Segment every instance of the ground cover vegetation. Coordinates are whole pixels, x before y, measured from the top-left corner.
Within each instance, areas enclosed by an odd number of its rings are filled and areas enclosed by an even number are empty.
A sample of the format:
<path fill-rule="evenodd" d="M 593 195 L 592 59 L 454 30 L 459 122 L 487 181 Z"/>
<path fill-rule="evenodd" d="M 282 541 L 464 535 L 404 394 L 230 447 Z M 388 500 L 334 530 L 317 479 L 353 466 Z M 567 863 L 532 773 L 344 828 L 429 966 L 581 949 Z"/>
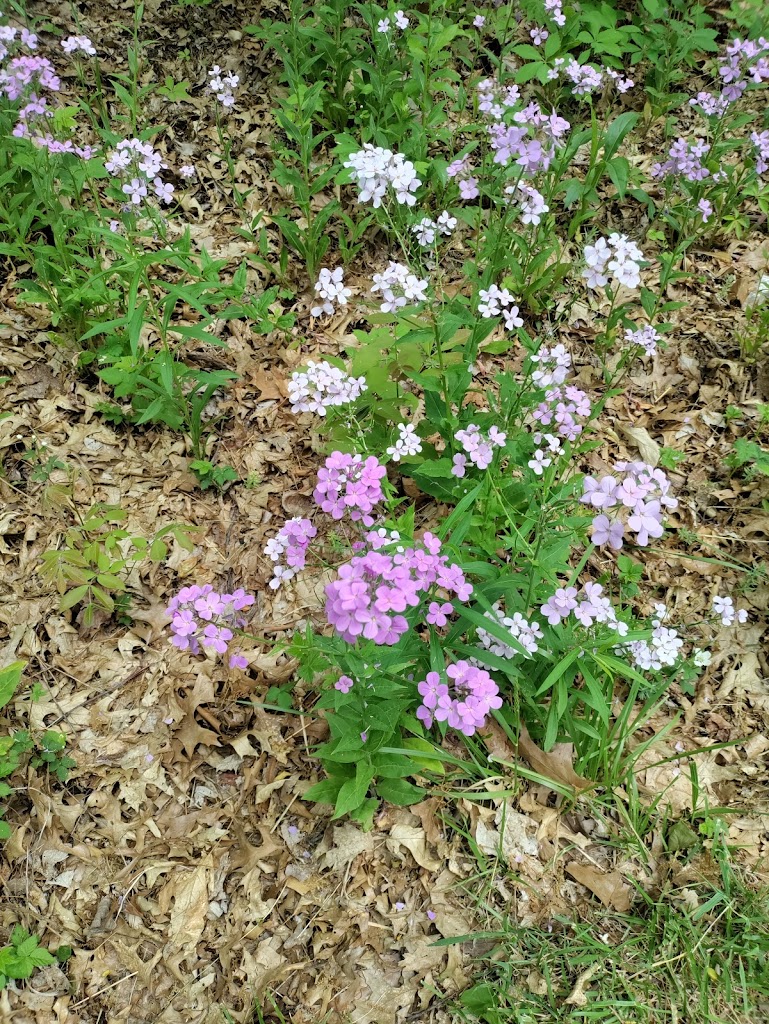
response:
<path fill-rule="evenodd" d="M 763 1020 L 769 1013 L 767 594 L 769 383 L 769 19 L 761 3 L 499 1 L 480 7 L 440 0 L 400 8 L 364 3 L 29 3 L 6 2 L 0 21 L 0 330 L 3 338 L 0 421 L 0 552 L 5 568 L 0 605 L 0 840 L 4 841 L 0 1008 L 18 1021 L 481 1021 L 497 1024 L 555 1021 L 714 1024 Z"/>

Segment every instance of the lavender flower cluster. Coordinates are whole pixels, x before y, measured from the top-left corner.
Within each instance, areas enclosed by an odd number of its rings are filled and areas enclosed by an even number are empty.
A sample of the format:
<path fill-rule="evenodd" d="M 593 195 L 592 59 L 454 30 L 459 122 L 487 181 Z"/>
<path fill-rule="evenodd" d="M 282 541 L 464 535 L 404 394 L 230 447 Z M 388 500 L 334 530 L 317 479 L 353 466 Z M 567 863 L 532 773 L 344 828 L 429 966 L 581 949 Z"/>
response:
<path fill-rule="evenodd" d="M 364 459 L 361 455 L 335 451 L 325 461 L 324 467 L 319 470 L 317 484 L 312 496 L 320 508 L 335 520 L 340 520 L 349 512 L 352 521 L 360 521 L 367 526 L 373 526 L 374 519 L 371 513 L 383 497 L 381 479 L 386 476 L 386 469 L 373 455 Z"/>
<path fill-rule="evenodd" d="M 309 519 L 301 517 L 294 517 L 286 522 L 277 535 L 269 540 L 264 549 L 264 554 L 277 564 L 273 567 L 273 577 L 269 582 L 270 589 L 278 589 L 282 583 L 292 579 L 296 573 L 305 567 L 307 552 L 311 541 L 317 534 L 317 530 Z M 286 564 L 280 564 L 283 559 Z"/>
<path fill-rule="evenodd" d="M 166 615 L 171 618 L 172 643 L 181 650 L 187 650 L 192 654 L 199 653 L 201 645 L 223 655 L 227 652 L 234 635 L 234 630 L 244 628 L 247 620 L 239 613 L 254 603 L 255 598 L 240 588 L 231 594 L 222 594 L 215 592 L 210 584 L 202 586 L 195 585 L 182 588 L 166 608 Z M 230 654 L 229 667 L 246 668 L 248 663 L 244 656 L 236 651 Z"/>
<path fill-rule="evenodd" d="M 451 216 L 448 211 L 444 210 L 435 221 L 429 217 L 424 217 L 411 227 L 411 231 L 415 235 L 420 246 L 425 247 L 433 245 L 439 235 L 450 236 L 457 225 L 457 219 Z"/>
<path fill-rule="evenodd" d="M 646 355 L 651 356 L 655 354 L 659 338 L 659 334 L 655 327 L 651 325 L 646 325 L 635 330 L 629 328 L 625 330 L 624 338 L 628 344 L 642 347 Z"/>
<path fill-rule="evenodd" d="M 493 460 L 495 448 L 503 448 L 508 437 L 495 426 L 491 427 L 487 435 L 483 434 L 478 425 L 471 423 L 466 428 L 458 430 L 454 436 L 464 449 L 464 454 L 460 453 L 454 455 L 451 473 L 460 479 L 465 476 L 468 460 L 473 465 L 482 470 L 486 470 Z"/>
<path fill-rule="evenodd" d="M 235 90 L 240 82 L 239 76 L 235 73 L 223 71 L 218 65 L 214 65 L 208 73 L 207 87 L 221 106 L 228 109 L 235 105 Z"/>
<path fill-rule="evenodd" d="M 305 370 L 293 372 L 288 385 L 290 407 L 293 413 L 313 412 L 324 418 L 328 409 L 350 403 L 368 389 L 364 377 L 353 378 L 327 361 L 317 363 L 309 361 Z"/>
<path fill-rule="evenodd" d="M 514 304 L 514 298 L 507 288 L 500 289 L 496 284 L 491 284 L 489 289 L 479 289 L 479 295 L 478 312 L 486 319 L 501 315 L 504 319 L 506 328 L 511 331 L 522 326 L 524 322 L 519 313 L 519 307 Z"/>
<path fill-rule="evenodd" d="M 702 161 L 712 147 L 700 139 L 693 143 L 680 136 L 671 146 L 668 152 L 668 159 L 663 163 L 658 162 L 653 165 L 650 172 L 652 178 L 657 179 L 670 175 L 682 177 L 691 182 L 701 181 L 710 175 L 709 169 L 703 165 Z"/>
<path fill-rule="evenodd" d="M 621 636 L 627 635 L 628 625 L 617 617 L 610 600 L 603 595 L 603 587 L 595 583 L 586 583 L 579 591 L 573 586 L 558 589 L 540 608 L 542 615 L 546 617 L 550 625 L 557 625 L 572 615 L 584 628 L 590 628 L 596 623 L 610 626 Z"/>
<path fill-rule="evenodd" d="M 105 168 L 111 176 L 124 180 L 121 190 L 126 197 L 128 209 L 140 207 L 148 197 L 150 189 L 161 202 L 168 204 L 172 202 L 174 186 L 162 180 L 159 173 L 167 166 L 151 144 L 136 138 L 120 140 L 105 162 Z"/>
<path fill-rule="evenodd" d="M 740 99 L 750 84 L 760 85 L 769 80 L 769 41 L 761 36 L 757 41 L 743 40 L 736 38 L 725 47 L 724 55 L 719 58 L 719 74 L 723 87 L 718 96 L 704 90 L 689 100 L 690 105 L 699 109 L 705 116 L 721 117 L 729 107 Z"/>
<path fill-rule="evenodd" d="M 617 551 L 622 548 L 626 526 L 636 534 L 635 543 L 645 547 L 651 538 L 660 538 L 663 532 L 663 508 L 674 510 L 679 502 L 670 495 L 670 482 L 663 471 L 640 462 L 615 462 L 615 475 L 605 475 L 599 479 L 589 476 L 584 479 L 581 502 L 603 511 L 593 519 L 591 541 L 598 546 L 607 543 Z M 628 512 L 626 523 L 620 516 Z"/>
<path fill-rule="evenodd" d="M 479 193 L 478 184 L 478 180 L 473 173 L 474 169 L 469 157 L 465 156 L 451 162 L 446 169 L 446 173 L 449 178 L 457 178 L 460 195 L 463 200 L 471 200 L 478 197 Z"/>
<path fill-rule="evenodd" d="M 12 102 L 18 102 L 17 122 L 12 133 L 14 137 L 27 139 L 38 148 L 44 148 L 53 155 L 70 154 L 82 159 L 89 159 L 95 154 L 92 145 L 76 145 L 71 138 L 58 138 L 53 133 L 53 111 L 49 105 L 50 97 L 45 95 L 58 93 L 61 88 L 61 81 L 52 64 L 47 58 L 37 55 L 17 53 L 18 48 L 25 47 L 29 50 L 37 49 L 37 36 L 26 29 L 19 29 L 7 25 L 0 28 L 0 67 L 0 95 L 4 95 Z M 90 47 L 90 41 L 85 37 L 76 37 L 83 39 Z"/>
<path fill-rule="evenodd" d="M 532 416 L 542 426 L 552 425 L 560 436 L 570 441 L 576 440 L 585 428 L 579 420 L 587 420 L 591 413 L 591 403 L 586 393 L 572 384 L 563 387 L 557 386 L 546 391 L 544 400 L 534 409 Z"/>
<path fill-rule="evenodd" d="M 501 707 L 502 703 L 497 686 L 486 671 L 464 660 L 446 667 L 447 682 L 442 682 L 439 672 L 429 672 L 424 680 L 418 684 L 418 691 L 423 699 L 415 715 L 430 729 L 434 721 L 444 722 L 468 736 L 472 736 L 478 729 L 483 727 L 490 712 Z"/>
<path fill-rule="evenodd" d="M 427 531 L 420 542 L 408 547 L 402 546 L 398 534 L 381 529 L 368 532 L 365 539 L 365 548 L 339 569 L 338 578 L 326 586 L 326 617 L 339 636 L 348 643 L 354 643 L 361 636 L 381 645 L 393 646 L 410 626 L 403 612 L 421 605 L 424 596 L 438 590 L 455 595 L 457 600 L 464 602 L 470 597 L 473 587 L 467 581 L 459 566 L 448 561 L 448 557 L 442 553 L 440 540 Z"/>

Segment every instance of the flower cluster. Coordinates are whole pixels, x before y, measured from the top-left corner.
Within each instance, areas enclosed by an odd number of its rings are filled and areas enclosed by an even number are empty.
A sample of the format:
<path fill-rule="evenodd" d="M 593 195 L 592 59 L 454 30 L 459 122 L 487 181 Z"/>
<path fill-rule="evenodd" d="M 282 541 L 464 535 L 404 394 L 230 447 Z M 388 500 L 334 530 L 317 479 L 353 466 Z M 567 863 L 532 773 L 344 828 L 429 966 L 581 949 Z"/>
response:
<path fill-rule="evenodd" d="M 514 197 L 518 198 L 519 215 L 523 224 L 539 225 L 544 214 L 549 212 L 550 208 L 547 204 L 543 195 L 535 188 L 523 182 L 519 182 L 515 185 L 507 186 L 504 191 L 506 195 L 511 196 L 511 202 Z"/>
<path fill-rule="evenodd" d="M 274 575 L 269 584 L 271 589 L 278 589 L 282 583 L 292 579 L 306 564 L 307 550 L 311 541 L 317 534 L 317 530 L 308 518 L 294 517 L 286 522 L 278 534 L 268 541 L 264 549 L 264 554 L 276 563 L 280 563 L 284 558 L 285 564 L 275 564 L 273 571 Z"/>
<path fill-rule="evenodd" d="M 207 88 L 224 108 L 231 108 L 235 102 L 234 92 L 240 82 L 239 76 L 231 72 L 224 72 L 218 65 L 214 65 L 208 73 L 208 79 Z"/>
<path fill-rule="evenodd" d="M 150 188 L 156 197 L 167 205 L 172 201 L 174 189 L 172 184 L 162 181 L 159 172 L 167 166 L 151 144 L 136 138 L 120 140 L 105 162 L 105 168 L 113 177 L 125 179 L 122 187 L 122 191 L 130 208 L 139 208 L 148 196 Z"/>
<path fill-rule="evenodd" d="M 409 25 L 409 20 L 402 10 L 396 10 L 392 16 L 392 23 L 401 30 L 405 30 Z M 385 34 L 389 32 L 391 28 L 391 21 L 389 16 L 380 20 L 377 25 L 377 31 L 381 34 Z"/>
<path fill-rule="evenodd" d="M 597 289 L 608 284 L 609 280 L 607 269 L 612 275 L 614 284 L 636 289 L 640 284 L 640 263 L 644 258 L 637 245 L 624 234 L 614 233 L 607 238 L 600 237 L 593 245 L 586 245 L 584 253 L 586 265 L 582 275 L 590 288 Z"/>
<path fill-rule="evenodd" d="M 189 650 L 191 654 L 197 654 L 202 646 L 213 650 L 220 654 L 225 654 L 234 636 L 233 630 L 245 628 L 246 619 L 238 613 L 253 604 L 255 598 L 240 588 L 231 594 L 218 594 L 209 583 L 203 586 L 194 585 L 182 588 L 171 600 L 165 614 L 171 618 L 172 643 L 181 650 Z M 246 668 L 248 663 L 246 658 L 235 651 L 230 655 L 229 662 L 230 667 Z"/>
<path fill-rule="evenodd" d="M 567 378 L 569 370 L 573 362 L 570 355 L 561 343 L 550 349 L 545 346 L 541 347 L 537 353 L 529 356 L 530 361 L 538 366 L 532 373 L 532 379 L 539 387 L 546 387 L 563 384 Z"/>
<path fill-rule="evenodd" d="M 9 25 L 0 25 L 0 61 L 5 60 L 11 52 L 11 47 L 23 46 L 28 49 L 33 50 L 37 48 L 37 35 L 24 28 L 19 29 Z M 0 71 L 0 76 L 2 76 L 2 71 Z"/>
<path fill-rule="evenodd" d="M 513 296 L 506 287 L 501 289 L 493 283 L 488 289 L 479 289 L 479 296 L 478 311 L 484 319 L 499 316 L 504 317 L 506 329 L 511 330 L 523 326 L 523 320 L 519 314 L 519 307 L 515 305 Z"/>
<path fill-rule="evenodd" d="M 544 7 L 546 13 L 558 27 L 565 27 L 566 20 L 562 10 L 562 0 L 544 0 Z"/>
<path fill-rule="evenodd" d="M 325 360 L 318 363 L 309 361 L 305 370 L 293 372 L 288 385 L 289 399 L 292 413 L 313 412 L 324 417 L 328 408 L 347 404 L 357 399 L 367 388 L 364 376 L 354 378 Z"/>
<path fill-rule="evenodd" d="M 702 160 L 710 150 L 710 146 L 702 140 L 691 142 L 680 136 L 671 146 L 668 152 L 668 159 L 663 163 L 655 163 L 651 169 L 651 177 L 657 179 L 662 178 L 668 175 L 682 177 L 691 182 L 698 182 L 709 176 L 710 171 L 702 164 Z"/>
<path fill-rule="evenodd" d="M 381 312 L 394 312 L 411 302 L 419 302 L 427 299 L 426 291 L 428 284 L 427 279 L 420 279 L 415 275 L 404 265 L 390 260 L 387 269 L 379 274 L 375 274 L 373 278 L 372 293 L 380 292 L 383 301 L 380 305 Z"/>
<path fill-rule="evenodd" d="M 750 138 L 755 151 L 756 167 L 756 171 L 759 175 L 764 174 L 769 167 L 769 130 L 765 130 L 760 132 L 755 131 L 751 133 Z"/>
<path fill-rule="evenodd" d="M 96 51 L 90 38 L 84 35 L 71 35 L 61 41 L 62 49 L 69 54 L 80 52 L 88 56 L 96 56 Z"/>
<path fill-rule="evenodd" d="M 513 159 L 524 173 L 531 176 L 548 169 L 555 155 L 557 144 L 561 144 L 571 125 L 554 111 L 548 115 L 543 112 L 537 103 L 533 101 L 513 115 L 514 125 L 509 125 L 499 122 L 489 125 L 488 130 L 495 163 L 506 165 Z M 529 134 L 533 129 L 534 137 Z"/>
<path fill-rule="evenodd" d="M 447 683 L 442 682 L 439 673 L 430 671 L 417 688 L 422 698 L 422 702 L 416 713 L 427 729 L 431 727 L 434 721 L 444 722 L 468 736 L 472 736 L 478 729 L 483 727 L 490 712 L 503 706 L 498 688 L 487 671 L 461 659 L 446 669 Z"/>
<path fill-rule="evenodd" d="M 444 210 L 435 221 L 428 217 L 423 218 L 412 226 L 411 230 L 416 236 L 419 243 L 422 247 L 433 245 L 438 235 L 450 236 L 457 225 L 457 219 Z"/>
<path fill-rule="evenodd" d="M 630 345 L 636 345 L 642 347 L 646 355 L 650 356 L 655 354 L 659 337 L 658 331 L 651 325 L 646 325 L 635 330 L 629 329 L 625 329 L 625 341 Z"/>
<path fill-rule="evenodd" d="M 317 484 L 312 496 L 320 508 L 335 520 L 341 520 L 348 511 L 353 521 L 361 521 L 367 526 L 371 526 L 374 520 L 370 513 L 383 498 L 381 481 L 386 475 L 386 469 L 373 455 L 365 458 L 358 454 L 351 454 L 335 451 L 326 460 L 323 468 L 319 470 Z"/>
<path fill-rule="evenodd" d="M 396 426 L 400 436 L 395 442 L 393 446 L 387 448 L 386 452 L 396 463 L 402 458 L 417 455 L 422 451 L 422 444 L 414 426 L 410 424 L 401 423 Z"/>
<path fill-rule="evenodd" d="M 467 428 L 458 430 L 454 436 L 464 449 L 465 454 L 459 453 L 453 457 L 453 466 L 451 471 L 454 476 L 461 478 L 465 476 L 468 460 L 479 469 L 484 470 L 491 464 L 494 456 L 494 449 L 504 447 L 507 438 L 506 434 L 493 425 L 490 429 L 488 435 L 484 435 L 476 424 L 470 423 Z"/>
<path fill-rule="evenodd" d="M 618 92 L 623 94 L 633 88 L 635 83 L 610 67 L 597 68 L 589 64 L 579 64 L 577 60 L 572 59 L 566 64 L 563 59 L 557 59 L 548 75 L 550 80 L 555 80 L 562 71 L 573 86 L 572 93 L 577 96 L 586 96 L 598 89 L 613 83 Z"/>
<path fill-rule="evenodd" d="M 478 180 L 474 175 L 474 169 L 468 156 L 452 161 L 446 169 L 446 173 L 449 178 L 457 177 L 460 195 L 463 200 L 471 200 L 478 197 L 479 193 L 478 184 Z"/>
<path fill-rule="evenodd" d="M 13 102 L 28 96 L 36 99 L 41 89 L 57 93 L 61 87 L 60 78 L 56 75 L 54 67 L 48 59 L 36 56 L 21 55 L 11 59 L 5 68 L 0 69 L 0 92 Z"/>
<path fill-rule="evenodd" d="M 91 159 L 95 151 L 91 145 L 80 146 L 75 144 L 72 139 L 58 139 L 48 130 L 53 116 L 53 111 L 49 109 L 46 98 L 31 94 L 26 103 L 18 110 L 18 119 L 12 133 L 14 137 L 27 139 L 39 148 L 43 148 L 52 154 L 71 154 L 85 160 Z"/>
<path fill-rule="evenodd" d="M 584 427 L 580 420 L 587 420 L 591 413 L 591 403 L 586 393 L 574 385 L 558 386 L 546 390 L 544 399 L 533 411 L 532 416 L 541 426 L 549 426 L 553 424 L 554 428 L 560 436 L 573 442 L 582 432 Z M 551 450 L 557 450 L 551 446 Z"/>
<path fill-rule="evenodd" d="M 538 623 L 533 620 L 528 622 L 518 611 L 512 616 L 505 615 L 498 604 L 494 604 L 492 612 L 486 611 L 484 617 L 497 624 L 510 633 L 511 637 L 517 641 L 518 647 L 509 644 L 479 626 L 477 630 L 477 637 L 482 648 L 497 656 L 510 660 L 520 655 L 519 648 L 523 648 L 527 656 L 534 655 L 539 649 L 538 641 L 542 639 L 543 633 Z"/>
<path fill-rule="evenodd" d="M 722 625 L 729 627 L 736 623 L 745 624 L 748 619 L 748 612 L 744 609 L 737 610 L 734 605 L 732 597 L 728 596 L 724 597 L 714 596 L 712 603 L 713 612 L 720 617 Z"/>
<path fill-rule="evenodd" d="M 540 608 L 541 614 L 546 617 L 550 625 L 555 626 L 572 615 L 584 628 L 590 628 L 596 623 L 609 626 L 621 636 L 627 635 L 628 625 L 617 617 L 610 600 L 603 595 L 603 587 L 595 583 L 586 583 L 579 592 L 575 586 L 558 589 Z"/>
<path fill-rule="evenodd" d="M 482 79 L 476 86 L 478 101 L 478 108 L 481 113 L 487 114 L 493 119 L 498 121 L 502 119 L 506 110 L 515 106 L 520 100 L 520 88 L 515 84 L 501 86 L 495 79 Z"/>
<path fill-rule="evenodd" d="M 449 562 L 447 556 L 441 554 L 441 541 L 430 533 L 425 533 L 421 542 L 407 547 L 401 544 L 399 535 L 382 530 L 370 531 L 366 536 L 366 549 L 353 556 L 350 562 L 340 567 L 337 579 L 326 585 L 326 617 L 339 636 L 348 643 L 355 643 L 358 637 L 373 640 L 376 644 L 393 646 L 410 626 L 403 612 L 421 605 L 424 596 L 438 590 L 454 595 L 458 601 L 466 601 L 472 593 L 472 587 L 466 580 L 459 566 Z"/>
<path fill-rule="evenodd" d="M 691 106 L 697 108 L 706 116 L 721 117 L 734 102 L 738 101 L 750 84 L 760 85 L 769 80 L 769 42 L 764 38 L 754 41 L 743 41 L 737 38 L 726 46 L 724 55 L 720 57 L 719 77 L 723 86 L 719 95 L 702 90 L 688 101 Z"/>
<path fill-rule="evenodd" d="M 363 149 L 353 154 L 345 161 L 343 166 L 352 169 L 359 192 L 358 201 L 362 203 L 372 200 L 373 208 L 380 208 L 389 186 L 392 190 L 399 204 L 414 206 L 416 202 L 415 192 L 421 184 L 412 162 L 405 159 L 402 155 L 366 142 Z"/>
<path fill-rule="evenodd" d="M 545 469 L 552 464 L 552 457 L 562 453 L 562 443 L 558 437 L 550 433 L 537 432 L 532 436 L 536 445 L 542 446 L 544 441 L 544 447 L 537 447 L 531 460 L 528 460 L 527 465 L 532 469 L 536 476 L 542 476 Z"/>
<path fill-rule="evenodd" d="M 635 542 L 646 547 L 650 538 L 660 538 L 663 532 L 663 508 L 676 509 L 678 502 L 670 494 L 670 483 L 664 472 L 643 462 L 619 462 L 615 464 L 616 475 L 606 475 L 598 480 L 592 477 L 586 477 L 583 483 L 583 494 L 579 501 L 603 511 L 593 519 L 591 541 L 598 546 L 607 543 L 617 551 L 622 547 L 626 524 L 636 535 Z M 626 523 L 619 517 L 624 512 L 629 514 Z"/>
<path fill-rule="evenodd" d="M 684 643 L 675 629 L 663 626 L 662 623 L 667 613 L 667 607 L 663 604 L 655 604 L 655 615 L 652 621 L 653 629 L 651 639 L 634 641 L 621 645 L 617 648 L 620 653 L 627 652 L 631 654 L 634 666 L 644 671 L 652 670 L 656 671 L 665 666 L 673 666 L 678 658 L 681 649 Z"/>
<path fill-rule="evenodd" d="M 320 270 L 318 279 L 314 286 L 314 290 L 322 301 L 311 309 L 312 316 L 317 317 L 323 314 L 330 315 L 335 312 L 335 302 L 344 307 L 352 293 L 351 289 L 344 286 L 344 273 L 343 268 L 339 267 L 332 271 L 325 267 Z"/>

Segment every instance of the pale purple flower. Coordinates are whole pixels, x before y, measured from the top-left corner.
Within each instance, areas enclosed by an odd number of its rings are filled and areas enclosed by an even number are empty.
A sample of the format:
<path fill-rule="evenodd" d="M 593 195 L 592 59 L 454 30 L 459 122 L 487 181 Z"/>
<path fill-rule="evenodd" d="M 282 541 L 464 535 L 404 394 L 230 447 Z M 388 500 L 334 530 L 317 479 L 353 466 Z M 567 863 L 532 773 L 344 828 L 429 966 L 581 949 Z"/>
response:
<path fill-rule="evenodd" d="M 562 619 L 567 618 L 569 614 L 577 605 L 576 596 L 578 590 L 574 587 L 559 588 L 540 609 L 541 613 L 545 616 L 551 625 L 557 625 Z"/>
<path fill-rule="evenodd" d="M 334 688 L 343 694 L 347 694 L 352 688 L 354 684 L 354 680 L 348 676 L 342 675 L 334 685 Z"/>

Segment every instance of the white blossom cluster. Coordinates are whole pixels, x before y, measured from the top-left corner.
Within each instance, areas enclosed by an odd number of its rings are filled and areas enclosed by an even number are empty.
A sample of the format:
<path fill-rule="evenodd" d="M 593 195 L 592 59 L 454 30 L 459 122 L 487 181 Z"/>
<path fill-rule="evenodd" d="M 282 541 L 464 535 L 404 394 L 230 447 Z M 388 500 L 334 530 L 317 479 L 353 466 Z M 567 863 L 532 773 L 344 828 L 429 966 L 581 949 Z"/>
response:
<path fill-rule="evenodd" d="M 496 623 L 509 632 L 529 656 L 538 651 L 538 642 L 543 636 L 543 632 L 538 623 L 534 621 L 529 622 L 521 614 L 516 612 L 513 616 L 507 616 L 501 610 L 499 604 L 494 604 L 493 613 L 486 611 L 484 617 Z M 479 627 L 477 631 L 478 640 L 483 648 L 500 657 L 510 660 L 520 655 L 520 651 L 484 629 Z"/>
<path fill-rule="evenodd" d="M 294 413 L 313 412 L 324 417 L 328 408 L 347 404 L 357 399 L 367 388 L 365 377 L 353 378 L 327 361 L 317 363 L 310 361 L 304 371 L 297 371 L 293 373 L 288 385 L 290 407 Z"/>
<path fill-rule="evenodd" d="M 240 79 L 237 74 L 224 72 L 218 65 L 214 65 L 208 73 L 210 80 L 207 85 L 209 91 L 213 93 L 221 105 L 226 108 L 232 107 L 235 102 L 234 90 L 238 87 Z"/>
<path fill-rule="evenodd" d="M 724 597 L 714 596 L 712 603 L 713 611 L 720 617 L 722 625 L 729 627 L 736 623 L 745 624 L 748 619 L 748 612 L 744 609 L 735 609 L 733 599 L 729 596 Z"/>
<path fill-rule="evenodd" d="M 593 245 L 586 245 L 584 254 L 586 266 L 582 275 L 590 288 L 597 289 L 609 283 L 608 270 L 611 274 L 615 285 L 624 285 L 629 288 L 637 288 L 640 284 L 640 263 L 644 258 L 637 245 L 624 234 L 614 233 L 607 238 L 599 237 Z"/>
<path fill-rule="evenodd" d="M 505 325 L 508 330 L 523 326 L 523 320 L 519 315 L 519 307 L 514 304 L 514 298 L 507 288 L 500 289 L 496 284 L 492 284 L 488 289 L 479 289 L 479 296 L 478 311 L 484 319 L 496 316 L 504 316 Z"/>
<path fill-rule="evenodd" d="M 343 268 L 339 267 L 332 271 L 327 268 L 322 268 L 319 273 L 318 281 L 314 284 L 314 289 L 322 301 L 311 309 L 312 316 L 317 317 L 323 314 L 330 315 L 335 312 L 335 302 L 343 306 L 347 304 L 347 299 L 352 293 L 351 289 L 345 287 L 343 279 L 344 274 Z"/>
<path fill-rule="evenodd" d="M 396 10 L 392 16 L 392 21 L 397 28 L 404 30 L 409 27 L 410 23 L 408 17 L 404 14 L 403 10 Z M 377 31 L 381 34 L 385 34 L 389 32 L 391 28 L 391 22 L 389 17 L 379 20 L 377 27 Z"/>
<path fill-rule="evenodd" d="M 423 218 L 411 228 L 421 246 L 429 246 L 433 244 L 439 234 L 450 236 L 457 225 L 457 219 L 444 210 L 435 221 L 428 217 Z"/>
<path fill-rule="evenodd" d="M 372 293 L 380 292 L 383 300 L 379 308 L 383 312 L 395 312 L 409 302 L 417 302 L 426 300 L 427 279 L 420 279 L 405 266 L 394 261 L 389 261 L 388 266 L 381 274 L 375 274 L 373 278 Z"/>
<path fill-rule="evenodd" d="M 364 203 L 371 200 L 374 208 L 380 208 L 389 186 L 394 193 L 398 203 L 414 207 L 416 201 L 415 192 L 421 184 L 412 162 L 405 159 L 402 155 L 366 142 L 363 149 L 353 154 L 344 162 L 344 166 L 353 170 L 357 186 L 359 190 L 358 201 Z"/>
<path fill-rule="evenodd" d="M 417 455 L 422 451 L 422 446 L 420 438 L 416 433 L 416 428 L 412 424 L 401 423 L 396 426 L 400 436 L 395 442 L 394 445 L 387 448 L 386 453 L 391 456 L 394 462 L 398 462 L 403 457 Z"/>
<path fill-rule="evenodd" d="M 664 627 L 662 623 L 667 613 L 667 607 L 663 604 L 655 604 L 655 616 L 652 621 L 654 628 L 650 641 L 642 640 L 631 642 L 623 646 L 631 655 L 635 666 L 644 671 L 660 669 L 664 666 L 673 666 L 676 662 L 684 643 L 675 629 Z"/>

